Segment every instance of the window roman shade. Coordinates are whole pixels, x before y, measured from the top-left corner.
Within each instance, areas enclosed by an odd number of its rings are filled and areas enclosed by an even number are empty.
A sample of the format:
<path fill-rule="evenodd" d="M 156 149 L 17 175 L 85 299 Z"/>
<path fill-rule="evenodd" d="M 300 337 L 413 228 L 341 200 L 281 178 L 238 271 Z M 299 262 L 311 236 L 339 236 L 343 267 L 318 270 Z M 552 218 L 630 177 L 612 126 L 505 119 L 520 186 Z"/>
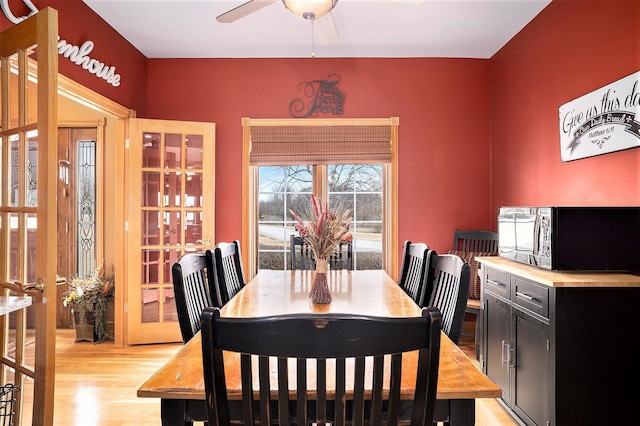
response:
<path fill-rule="evenodd" d="M 292 125 L 272 126 L 251 125 L 250 129 L 251 145 L 249 157 L 251 166 L 272 165 L 313 164 L 344 164 L 389 163 L 392 157 L 391 140 L 391 126 L 362 125 L 358 126 L 329 125 L 319 126 L 296 126 Z"/>

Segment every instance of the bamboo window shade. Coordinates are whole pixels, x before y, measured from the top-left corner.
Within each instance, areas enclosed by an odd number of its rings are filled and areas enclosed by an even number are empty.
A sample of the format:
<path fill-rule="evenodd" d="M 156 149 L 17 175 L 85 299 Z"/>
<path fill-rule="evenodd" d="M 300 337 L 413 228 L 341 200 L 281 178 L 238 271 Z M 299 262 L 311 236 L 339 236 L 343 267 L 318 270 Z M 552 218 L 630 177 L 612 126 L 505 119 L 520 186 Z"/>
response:
<path fill-rule="evenodd" d="M 316 126 L 251 126 L 250 131 L 251 138 L 250 161 L 251 166 L 303 164 L 354 164 L 387 163 L 391 162 L 392 155 L 391 148 L 391 127 L 382 125 L 344 126 L 338 125 Z"/>

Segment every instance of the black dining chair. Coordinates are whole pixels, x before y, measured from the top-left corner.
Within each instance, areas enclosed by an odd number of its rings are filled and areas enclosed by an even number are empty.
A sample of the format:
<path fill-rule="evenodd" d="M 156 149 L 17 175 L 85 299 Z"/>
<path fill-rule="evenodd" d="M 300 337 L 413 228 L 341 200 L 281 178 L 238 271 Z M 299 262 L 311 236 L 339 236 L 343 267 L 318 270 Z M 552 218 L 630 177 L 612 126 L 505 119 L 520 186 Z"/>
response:
<path fill-rule="evenodd" d="M 464 320 L 470 278 L 470 265 L 458 256 L 451 254 L 438 254 L 431 249 L 427 261 L 424 306 L 433 306 L 440 310 L 442 317 L 442 329 L 454 343 L 458 344 Z"/>
<path fill-rule="evenodd" d="M 187 253 L 178 258 L 172 266 L 172 274 L 177 316 L 184 344 L 190 340 L 200 329 L 200 316 L 205 307 L 222 306 L 214 303 L 215 298 L 211 297 L 212 275 L 212 253 L 208 251 L 204 253 Z"/>
<path fill-rule="evenodd" d="M 290 250 L 291 270 L 315 270 L 315 257 L 313 252 L 310 247 L 303 238 L 292 234 L 290 237 Z M 353 270 L 353 248 L 352 241 L 346 241 L 338 244 L 334 251 L 327 260 L 330 270 L 339 270 L 344 269 L 349 270 Z"/>
<path fill-rule="evenodd" d="M 415 395 L 410 408 L 411 425 L 431 425 L 433 420 L 438 372 L 440 345 L 440 313 L 435 307 L 424 308 L 421 317 L 390 318 L 344 314 L 294 314 L 264 317 L 243 318 L 221 317 L 218 308 L 207 308 L 202 315 L 202 346 L 205 389 L 209 424 L 229 425 L 232 419 L 225 377 L 225 360 L 231 352 L 239 353 L 242 394 L 240 421 L 252 425 L 257 421 L 260 425 L 323 424 L 330 422 L 337 425 L 396 424 L 400 417 L 403 352 L 418 350 Z M 365 358 L 373 357 L 372 382 L 372 392 L 365 392 Z M 315 390 L 309 391 L 308 365 L 316 365 Z M 259 389 L 254 389 L 252 371 L 257 371 Z M 335 383 L 335 393 L 327 390 L 327 383 Z M 390 383 L 388 392 L 382 387 Z M 354 396 L 346 401 L 348 392 Z M 387 374 L 391 381 L 382 380 Z"/>
<path fill-rule="evenodd" d="M 219 242 L 215 247 L 213 251 L 214 285 L 217 295 L 212 293 L 212 297 L 219 297 L 219 305 L 223 306 L 243 288 L 246 284 L 242 263 L 239 241 L 236 240 L 232 242 Z"/>
<path fill-rule="evenodd" d="M 462 335 L 470 337 L 474 337 L 479 334 L 480 326 L 479 317 L 481 308 L 480 303 L 480 284 L 481 280 L 478 274 L 480 264 L 475 259 L 476 256 L 494 256 L 498 254 L 498 233 L 493 231 L 485 230 L 465 230 L 455 229 L 453 249 L 448 252 L 459 256 L 471 266 L 469 290 L 469 294 L 465 311 L 467 314 L 474 315 L 476 324 L 475 330 L 475 334 L 468 334 L 463 332 Z M 478 347 L 476 352 L 480 351 Z"/>
<path fill-rule="evenodd" d="M 407 240 L 404 244 L 400 275 L 398 283 L 403 290 L 420 306 L 424 305 L 425 268 L 426 268 L 429 249 L 427 245 L 423 243 L 413 243 Z"/>

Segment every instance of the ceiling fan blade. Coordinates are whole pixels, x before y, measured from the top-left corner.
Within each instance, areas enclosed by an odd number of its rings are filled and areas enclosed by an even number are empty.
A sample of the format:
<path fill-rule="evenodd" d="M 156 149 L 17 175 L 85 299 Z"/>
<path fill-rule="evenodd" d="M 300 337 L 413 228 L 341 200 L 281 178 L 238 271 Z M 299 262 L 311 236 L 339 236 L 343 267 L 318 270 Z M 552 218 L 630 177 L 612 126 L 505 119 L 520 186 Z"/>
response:
<path fill-rule="evenodd" d="M 251 0 L 216 17 L 216 21 L 223 23 L 230 23 L 235 21 L 259 10 L 269 5 L 278 1 L 279 0 Z"/>
<path fill-rule="evenodd" d="M 337 29 L 331 12 L 329 12 L 324 15 L 314 20 L 314 33 L 315 41 L 320 45 L 328 45 L 334 43 L 339 37 Z"/>

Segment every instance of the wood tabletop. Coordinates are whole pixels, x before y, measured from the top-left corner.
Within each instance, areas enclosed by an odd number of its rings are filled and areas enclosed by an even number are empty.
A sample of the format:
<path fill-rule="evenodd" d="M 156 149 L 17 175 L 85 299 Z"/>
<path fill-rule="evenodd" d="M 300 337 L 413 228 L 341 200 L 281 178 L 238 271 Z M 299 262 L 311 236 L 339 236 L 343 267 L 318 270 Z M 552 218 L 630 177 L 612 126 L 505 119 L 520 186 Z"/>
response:
<path fill-rule="evenodd" d="M 524 264 L 499 256 L 488 256 L 484 257 L 476 257 L 476 260 L 482 264 L 505 272 L 515 274 L 522 277 L 550 287 L 640 287 L 640 276 L 626 273 L 608 272 L 570 271 L 557 272 L 544 269 L 529 265 Z"/>
<path fill-rule="evenodd" d="M 384 271 L 329 271 L 329 280 L 333 301 L 329 306 L 310 305 L 308 298 L 313 271 L 269 271 L 263 270 L 221 310 L 222 316 L 241 317 L 263 316 L 289 313 L 330 312 L 402 317 L 420 316 L 420 309 Z M 143 397 L 205 400 L 200 333 L 198 333 L 157 372 L 138 389 L 137 396 Z M 443 333 L 441 337 L 441 350 L 437 399 L 448 399 L 497 398 L 501 396 L 501 389 L 481 372 L 463 352 Z M 415 383 L 417 352 L 405 354 L 403 361 L 403 393 L 407 398 L 411 397 Z M 225 365 L 229 398 L 240 391 L 238 360 L 237 354 L 225 354 Z"/>

